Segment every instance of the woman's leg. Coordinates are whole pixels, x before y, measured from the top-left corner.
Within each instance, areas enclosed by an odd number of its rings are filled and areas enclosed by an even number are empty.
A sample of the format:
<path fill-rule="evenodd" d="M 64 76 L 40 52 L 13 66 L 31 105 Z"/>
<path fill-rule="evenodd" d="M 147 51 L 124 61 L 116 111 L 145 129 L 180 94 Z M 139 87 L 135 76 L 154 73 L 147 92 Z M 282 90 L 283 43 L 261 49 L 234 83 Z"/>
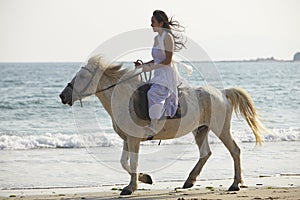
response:
<path fill-rule="evenodd" d="M 158 125 L 158 121 L 161 117 L 164 112 L 164 106 L 166 99 L 169 95 L 169 91 L 168 88 L 165 87 L 158 84 L 153 84 L 147 94 L 148 96 L 149 115 L 151 120 L 151 123 L 149 127 L 146 127 L 146 134 L 150 134 L 151 135 L 156 134 L 159 130 Z"/>
<path fill-rule="evenodd" d="M 158 84 L 153 84 L 147 94 L 148 98 L 148 103 L 149 115 L 151 119 L 160 119 L 164 111 L 164 107 L 165 101 L 169 95 L 169 91 L 168 88 L 165 87 Z"/>

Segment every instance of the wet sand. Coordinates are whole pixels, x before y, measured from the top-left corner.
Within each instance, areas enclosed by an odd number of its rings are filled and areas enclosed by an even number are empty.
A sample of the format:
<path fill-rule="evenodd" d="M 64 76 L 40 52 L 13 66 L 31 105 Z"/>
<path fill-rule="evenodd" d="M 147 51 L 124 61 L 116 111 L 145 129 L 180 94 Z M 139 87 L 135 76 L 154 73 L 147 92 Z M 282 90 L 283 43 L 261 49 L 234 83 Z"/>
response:
<path fill-rule="evenodd" d="M 178 190 L 140 190 L 136 191 L 133 195 L 127 196 L 120 196 L 118 191 L 99 192 L 89 193 L 76 194 L 74 190 L 74 194 L 59 194 L 45 195 L 19 196 L 9 195 L 11 196 L 3 199 L 22 199 L 26 200 L 43 199 L 74 199 L 78 200 L 82 199 L 93 200 L 102 200 L 106 199 L 110 200 L 115 199 L 163 199 L 171 200 L 176 199 L 184 200 L 209 199 L 225 199 L 223 200 L 236 199 L 250 200 L 257 199 L 287 199 L 300 200 L 300 187 L 280 188 L 274 188 L 268 187 L 266 188 L 248 188 L 235 192 L 229 192 L 225 190 L 220 188 L 213 189 L 200 189 Z"/>
<path fill-rule="evenodd" d="M 161 199 L 178 200 L 215 199 L 213 200 L 222 199 L 226 200 L 233 199 L 251 200 L 258 199 L 285 199 L 300 200 L 300 176 L 281 176 L 279 177 L 265 177 L 251 178 L 245 179 L 249 186 L 242 187 L 240 191 L 229 192 L 227 190 L 232 180 L 227 179 L 225 180 L 203 181 L 197 181 L 193 188 L 189 189 L 182 189 L 178 186 L 183 183 L 180 181 L 170 181 L 158 182 L 153 185 L 140 184 L 139 189 L 129 196 L 120 196 L 120 190 L 126 185 L 106 185 L 97 187 L 69 188 L 31 188 L 0 190 L 0 199 L 5 199 L 9 200 L 16 199 L 29 200 L 42 199 L 53 200 L 71 199 L 82 200 L 80 199 L 95 200 L 102 200 L 106 199 L 110 200 L 115 199 Z"/>

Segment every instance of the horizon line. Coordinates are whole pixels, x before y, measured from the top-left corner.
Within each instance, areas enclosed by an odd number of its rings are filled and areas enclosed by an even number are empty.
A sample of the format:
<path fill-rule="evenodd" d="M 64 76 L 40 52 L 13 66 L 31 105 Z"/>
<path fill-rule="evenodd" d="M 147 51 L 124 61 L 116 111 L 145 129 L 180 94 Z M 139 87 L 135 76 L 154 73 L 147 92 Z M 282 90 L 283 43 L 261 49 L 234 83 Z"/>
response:
<path fill-rule="evenodd" d="M 292 59 L 286 60 L 288 59 L 276 59 L 262 58 L 258 58 L 256 59 L 247 59 L 221 60 L 194 60 L 192 61 L 178 60 L 180 62 L 217 62 L 298 62 Z M 63 61 L 64 60 L 56 61 L 52 61 L 54 60 L 49 61 L 45 60 L 46 61 L 0 61 L 0 63 L 84 63 L 84 61 Z M 131 60 L 122 60 L 120 61 L 115 61 L 118 62 L 134 62 Z"/>

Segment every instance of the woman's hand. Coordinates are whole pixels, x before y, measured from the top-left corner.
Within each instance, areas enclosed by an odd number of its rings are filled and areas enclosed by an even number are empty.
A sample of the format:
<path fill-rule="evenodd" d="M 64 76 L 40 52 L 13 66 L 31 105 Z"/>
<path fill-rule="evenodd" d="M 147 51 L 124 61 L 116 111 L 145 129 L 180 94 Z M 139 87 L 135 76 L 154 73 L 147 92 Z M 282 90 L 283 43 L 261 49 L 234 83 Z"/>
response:
<path fill-rule="evenodd" d="M 138 60 L 132 63 L 136 64 L 135 65 L 136 70 L 137 69 L 142 67 L 143 62 L 140 60 Z"/>
<path fill-rule="evenodd" d="M 152 71 L 151 65 L 142 65 L 142 72 L 148 72 Z"/>

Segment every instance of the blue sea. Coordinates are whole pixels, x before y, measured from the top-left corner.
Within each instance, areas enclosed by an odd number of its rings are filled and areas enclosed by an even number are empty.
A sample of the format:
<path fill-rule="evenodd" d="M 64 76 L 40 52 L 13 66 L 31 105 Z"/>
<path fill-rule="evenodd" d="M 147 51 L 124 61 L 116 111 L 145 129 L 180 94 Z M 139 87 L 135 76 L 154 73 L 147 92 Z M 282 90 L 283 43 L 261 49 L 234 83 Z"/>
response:
<path fill-rule="evenodd" d="M 93 96 L 82 102 L 85 110 L 91 102 L 96 105 L 92 107 L 98 123 L 97 128 L 90 127 L 88 141 L 83 141 L 78 130 L 78 121 L 74 117 L 74 110 L 80 109 L 79 102 L 73 106 L 77 109 L 62 104 L 58 96 L 63 89 L 81 67 L 81 63 L 0 63 L 0 91 L 1 95 L 0 108 L 0 188 L 72 187 L 89 186 L 127 182 L 128 176 L 121 168 L 119 161 L 121 153 L 122 140 L 113 131 L 109 117 L 98 100 Z M 217 86 L 222 88 L 237 87 L 244 88 L 251 95 L 265 125 L 271 131 L 263 136 L 265 144 L 261 147 L 255 147 L 255 140 L 245 121 L 240 117 L 233 117 L 232 126 L 232 134 L 242 150 L 245 176 L 257 176 L 264 174 L 271 176 L 283 174 L 299 174 L 300 170 L 300 77 L 300 62 L 273 62 L 216 62 L 214 66 L 219 77 Z M 188 135 L 179 139 L 163 141 L 161 146 L 157 146 L 157 142 L 146 142 L 142 147 L 141 163 L 149 163 L 140 165 L 144 170 L 156 174 L 158 181 L 177 179 L 184 179 L 197 160 L 198 152 L 194 144 L 192 136 Z M 201 178 L 207 179 L 232 178 L 231 159 L 229 154 L 214 135 L 210 133 L 210 141 L 212 150 L 217 152 Z M 205 77 L 201 77 L 196 73 L 186 80 L 193 86 L 207 84 Z M 227 172 L 219 168 L 220 162 L 228 163 Z M 164 156 L 158 157 L 160 151 L 174 149 Z M 193 66 L 202 66 L 202 62 L 192 62 Z M 129 63 L 125 63 L 125 67 L 134 67 Z"/>

